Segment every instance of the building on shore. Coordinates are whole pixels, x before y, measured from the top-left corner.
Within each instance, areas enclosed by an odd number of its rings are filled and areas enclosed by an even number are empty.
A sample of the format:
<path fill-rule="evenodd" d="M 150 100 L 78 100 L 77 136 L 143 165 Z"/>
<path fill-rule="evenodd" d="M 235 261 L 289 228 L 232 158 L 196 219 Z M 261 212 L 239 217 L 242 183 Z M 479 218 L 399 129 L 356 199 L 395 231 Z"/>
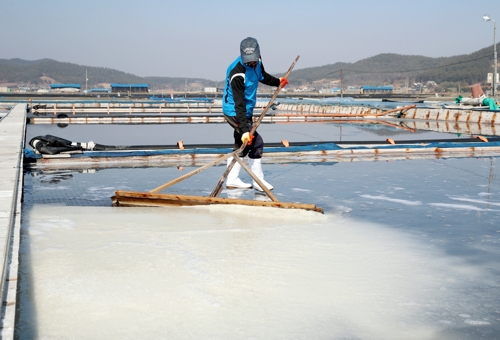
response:
<path fill-rule="evenodd" d="M 119 92 L 126 93 L 148 93 L 149 91 L 148 84 L 110 84 L 112 94 L 113 93 L 121 93 Z"/>
<path fill-rule="evenodd" d="M 88 90 L 88 93 L 109 93 L 111 92 L 111 88 L 92 88 Z"/>
<path fill-rule="evenodd" d="M 361 93 L 364 94 L 387 93 L 393 93 L 393 87 L 391 86 L 361 86 Z"/>

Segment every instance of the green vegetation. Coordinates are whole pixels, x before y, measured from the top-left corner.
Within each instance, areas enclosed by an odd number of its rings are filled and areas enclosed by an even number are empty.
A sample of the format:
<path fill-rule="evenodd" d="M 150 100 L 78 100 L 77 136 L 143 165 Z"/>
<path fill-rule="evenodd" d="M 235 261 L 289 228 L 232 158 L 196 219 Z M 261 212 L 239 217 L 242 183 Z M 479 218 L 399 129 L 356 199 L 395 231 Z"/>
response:
<path fill-rule="evenodd" d="M 448 57 L 433 58 L 421 56 L 392 54 L 381 54 L 352 63 L 338 63 L 315 67 L 294 70 L 291 74 L 289 79 L 292 86 L 302 86 L 308 84 L 326 84 L 331 82 L 340 81 L 340 74 L 342 69 L 342 83 L 344 87 L 351 85 L 391 85 L 400 86 L 432 81 L 438 84 L 440 89 L 466 87 L 476 83 L 485 83 L 487 73 L 492 72 L 493 56 L 493 46 L 479 50 L 472 54 Z M 163 77 L 142 77 L 108 68 L 84 66 L 47 59 L 31 61 L 19 59 L 0 59 L 0 83 L 28 84 L 40 87 L 48 87 L 50 83 L 74 83 L 85 85 L 85 75 L 87 70 L 89 77 L 88 88 L 97 87 L 112 83 L 148 83 L 151 89 L 162 90 L 183 90 L 187 88 L 191 88 L 194 83 L 197 88 L 216 85 L 215 81 L 197 78 Z"/>
<path fill-rule="evenodd" d="M 479 50 L 472 54 L 448 57 L 433 58 L 421 56 L 392 54 L 381 54 L 352 63 L 338 63 L 293 71 L 289 80 L 292 85 L 302 85 L 322 80 L 326 81 L 339 80 L 341 69 L 343 86 L 354 85 L 399 85 L 407 83 L 434 81 L 437 85 L 445 82 L 455 83 L 455 87 L 471 85 L 477 83 L 484 83 L 488 72 L 492 72 L 493 58 L 493 46 Z"/>
<path fill-rule="evenodd" d="M 41 87 L 48 87 L 50 83 L 72 83 L 85 85 L 86 71 L 89 79 L 88 84 L 89 88 L 101 86 L 102 84 L 119 83 L 147 83 L 152 88 L 176 89 L 180 88 L 184 89 L 186 82 L 191 83 L 198 83 L 202 86 L 214 86 L 215 82 L 204 79 L 162 77 L 142 77 L 108 68 L 96 67 L 90 67 L 69 63 L 64 63 L 49 59 L 44 59 L 32 61 L 28 61 L 20 59 L 0 59 L 0 83 L 8 83 L 29 84 Z"/>

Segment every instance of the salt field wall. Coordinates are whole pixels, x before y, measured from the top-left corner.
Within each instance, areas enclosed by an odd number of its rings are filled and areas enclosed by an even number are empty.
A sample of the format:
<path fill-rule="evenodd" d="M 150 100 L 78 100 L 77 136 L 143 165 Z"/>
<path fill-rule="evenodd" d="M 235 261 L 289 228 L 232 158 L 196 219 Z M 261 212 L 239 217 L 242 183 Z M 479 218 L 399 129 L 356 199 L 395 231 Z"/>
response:
<path fill-rule="evenodd" d="M 0 120 L 0 142 L 2 146 L 0 150 L 0 264 L 1 268 L 0 283 L 0 291 L 2 295 L 2 319 L 1 335 L 2 339 L 12 339 L 14 335 L 14 330 L 17 294 L 19 240 L 21 208 L 23 164 L 26 120 L 26 104 L 17 104 L 7 115 Z"/>

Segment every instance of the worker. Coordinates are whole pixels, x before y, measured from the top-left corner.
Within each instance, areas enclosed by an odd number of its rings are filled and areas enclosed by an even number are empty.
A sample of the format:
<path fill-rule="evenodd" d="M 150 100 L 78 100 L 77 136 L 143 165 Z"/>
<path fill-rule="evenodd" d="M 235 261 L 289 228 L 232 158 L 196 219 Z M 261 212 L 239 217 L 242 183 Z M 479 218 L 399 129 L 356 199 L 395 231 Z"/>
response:
<path fill-rule="evenodd" d="M 227 70 L 222 104 L 223 112 L 227 121 L 234 128 L 234 150 L 239 149 L 245 141 L 249 143 L 238 156 L 242 157 L 248 156 L 250 169 L 268 189 L 272 190 L 273 186 L 264 180 L 261 159 L 263 152 L 264 142 L 261 136 L 255 131 L 254 135 L 250 137 L 253 122 L 252 118 L 256 102 L 258 83 L 260 82 L 266 85 L 279 87 L 280 83 L 283 88 L 288 82 L 286 78 L 276 78 L 265 71 L 262 62 L 259 44 L 255 38 L 249 37 L 241 41 L 240 48 L 240 56 L 230 64 Z M 242 181 L 239 177 L 241 166 L 237 161 L 227 177 L 226 188 L 233 188 L 246 189 L 253 188 L 250 184 Z M 258 191 L 264 190 L 253 180 L 253 187 Z M 227 160 L 228 167 L 232 161 L 232 157 Z"/>

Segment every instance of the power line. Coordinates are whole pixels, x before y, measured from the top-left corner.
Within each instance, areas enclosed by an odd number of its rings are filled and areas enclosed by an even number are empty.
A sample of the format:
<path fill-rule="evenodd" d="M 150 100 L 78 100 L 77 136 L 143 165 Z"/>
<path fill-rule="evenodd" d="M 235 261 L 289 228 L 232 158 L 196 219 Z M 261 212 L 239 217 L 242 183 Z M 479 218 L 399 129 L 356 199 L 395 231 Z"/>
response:
<path fill-rule="evenodd" d="M 355 73 L 374 73 L 381 74 L 400 73 L 404 73 L 424 71 L 428 70 L 448 67 L 467 63 L 474 61 L 491 57 L 491 55 L 486 55 L 484 56 L 478 57 L 476 58 L 463 61 L 454 63 L 442 65 L 426 68 L 409 70 L 389 71 L 373 71 L 359 70 L 353 69 L 343 68 L 333 71 L 330 72 L 324 75 L 323 76 L 323 77 L 337 73 L 343 71 L 347 71 Z"/>

